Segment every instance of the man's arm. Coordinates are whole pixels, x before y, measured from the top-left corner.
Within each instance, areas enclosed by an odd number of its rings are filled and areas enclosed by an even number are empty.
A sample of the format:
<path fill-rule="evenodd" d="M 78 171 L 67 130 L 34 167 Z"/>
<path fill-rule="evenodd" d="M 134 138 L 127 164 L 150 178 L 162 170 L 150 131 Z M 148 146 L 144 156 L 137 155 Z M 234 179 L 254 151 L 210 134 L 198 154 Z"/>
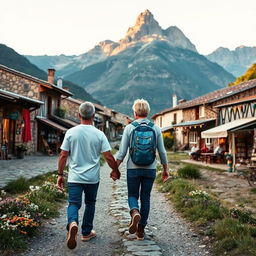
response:
<path fill-rule="evenodd" d="M 107 152 L 103 152 L 103 155 L 109 166 L 112 170 L 111 174 L 110 172 L 110 177 L 114 180 L 119 179 L 121 174 L 120 175 L 120 170 L 119 172 L 117 164 L 111 152 L 109 151 L 105 151 Z"/>
<path fill-rule="evenodd" d="M 65 168 L 69 153 L 68 151 L 62 150 L 61 150 L 59 159 L 58 164 L 58 170 L 57 187 L 61 190 L 63 190 L 64 184 L 64 176 L 63 178 L 64 172 L 64 168 Z"/>

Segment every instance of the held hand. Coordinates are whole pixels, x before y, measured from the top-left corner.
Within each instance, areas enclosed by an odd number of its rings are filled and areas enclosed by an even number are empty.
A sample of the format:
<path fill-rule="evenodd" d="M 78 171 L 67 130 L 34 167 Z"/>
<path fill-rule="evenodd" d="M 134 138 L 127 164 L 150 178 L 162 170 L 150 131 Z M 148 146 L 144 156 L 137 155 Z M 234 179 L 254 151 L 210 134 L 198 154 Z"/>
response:
<path fill-rule="evenodd" d="M 162 180 L 164 183 L 169 179 L 169 175 L 168 171 L 163 171 L 162 174 Z"/>
<path fill-rule="evenodd" d="M 112 178 L 115 182 L 118 178 L 119 180 L 121 175 L 119 170 L 112 170 L 110 174 L 110 178 Z"/>
<path fill-rule="evenodd" d="M 63 191 L 64 185 L 64 177 L 62 176 L 58 176 L 57 181 L 57 188 L 62 191 Z"/>

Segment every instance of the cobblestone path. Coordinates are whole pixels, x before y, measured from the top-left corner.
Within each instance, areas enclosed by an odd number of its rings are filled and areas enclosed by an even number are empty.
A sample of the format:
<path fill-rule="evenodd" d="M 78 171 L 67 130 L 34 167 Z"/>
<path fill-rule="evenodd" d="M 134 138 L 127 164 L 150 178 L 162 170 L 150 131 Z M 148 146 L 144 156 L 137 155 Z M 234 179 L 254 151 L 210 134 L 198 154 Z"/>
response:
<path fill-rule="evenodd" d="M 2 160 L 0 160 L 0 188 L 5 186 L 9 181 L 17 179 L 20 175 L 24 177 L 29 178 L 52 171 L 57 170 L 58 158 L 57 156 L 51 156 L 51 157 L 43 155 L 36 156 L 32 155 L 34 156 L 25 156 L 24 159 Z"/>
<path fill-rule="evenodd" d="M 110 212 L 116 219 L 119 227 L 118 231 L 122 236 L 122 240 L 124 248 L 124 256 L 158 256 L 162 255 L 167 256 L 185 256 L 192 255 L 190 256 L 209 255 L 209 252 L 205 249 L 205 245 L 203 243 L 184 220 L 174 211 L 169 201 L 166 200 L 163 194 L 161 194 L 154 188 L 152 192 L 150 217 L 145 231 L 146 233 L 146 239 L 143 241 L 137 241 L 135 235 L 128 234 L 128 229 L 127 227 L 130 221 L 129 211 L 127 201 L 127 193 L 125 171 L 124 165 L 121 166 L 122 175 L 121 180 L 115 183 L 113 194 L 114 199 L 110 207 Z"/>

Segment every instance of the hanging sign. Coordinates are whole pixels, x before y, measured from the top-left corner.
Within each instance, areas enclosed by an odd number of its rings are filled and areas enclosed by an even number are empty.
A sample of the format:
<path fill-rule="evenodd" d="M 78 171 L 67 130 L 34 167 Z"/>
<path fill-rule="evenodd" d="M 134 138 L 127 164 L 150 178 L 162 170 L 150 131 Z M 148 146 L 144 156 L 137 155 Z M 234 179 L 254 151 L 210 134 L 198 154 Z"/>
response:
<path fill-rule="evenodd" d="M 13 120 L 17 120 L 19 115 L 18 112 L 11 112 L 9 115 L 9 119 Z"/>

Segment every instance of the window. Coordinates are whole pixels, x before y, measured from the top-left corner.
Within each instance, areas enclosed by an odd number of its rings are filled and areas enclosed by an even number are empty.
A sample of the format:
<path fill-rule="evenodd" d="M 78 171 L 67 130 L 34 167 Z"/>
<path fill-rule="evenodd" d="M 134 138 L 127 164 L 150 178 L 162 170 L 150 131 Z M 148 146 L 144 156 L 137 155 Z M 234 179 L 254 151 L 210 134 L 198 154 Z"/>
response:
<path fill-rule="evenodd" d="M 206 138 L 205 141 L 206 145 L 211 145 L 212 143 L 212 139 L 210 138 Z"/>
<path fill-rule="evenodd" d="M 24 92 L 28 92 L 30 88 L 29 89 L 29 84 L 25 83 L 23 85 L 23 90 Z"/>
<path fill-rule="evenodd" d="M 204 106 L 200 106 L 199 111 L 199 117 L 205 117 L 205 107 Z"/>
<path fill-rule="evenodd" d="M 176 124 L 177 122 L 177 115 L 178 114 L 174 113 L 173 118 L 173 124 Z"/>
<path fill-rule="evenodd" d="M 197 133 L 195 132 L 190 132 L 189 135 L 189 143 L 192 144 L 196 144 L 197 142 Z"/>
<path fill-rule="evenodd" d="M 45 95 L 41 94 L 41 101 L 45 102 L 43 103 L 45 104 L 41 105 L 40 110 L 40 116 L 45 117 L 46 117 L 47 109 L 47 99 Z"/>

